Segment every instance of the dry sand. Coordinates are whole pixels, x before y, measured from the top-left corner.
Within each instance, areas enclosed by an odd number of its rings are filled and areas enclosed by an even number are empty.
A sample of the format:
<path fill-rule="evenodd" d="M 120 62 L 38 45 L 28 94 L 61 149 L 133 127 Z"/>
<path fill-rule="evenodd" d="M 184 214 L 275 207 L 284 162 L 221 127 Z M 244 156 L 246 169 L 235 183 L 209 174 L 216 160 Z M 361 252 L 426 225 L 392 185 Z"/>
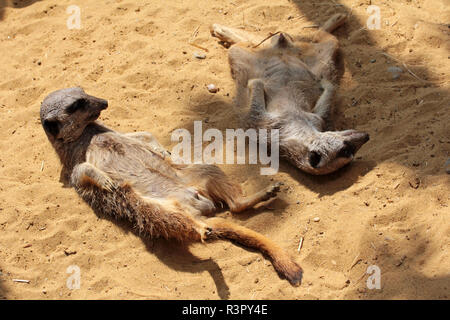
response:
<path fill-rule="evenodd" d="M 450 290 L 449 221 L 449 175 L 444 172 L 450 149 L 449 70 L 449 34 L 450 0 L 357 1 L 353 0 L 315 1 L 254 0 L 212 1 L 89 0 L 37 1 L 2 1 L 0 7 L 0 166 L 0 298 L 15 299 L 112 299 L 221 299 L 368 299 L 429 298 L 448 299 Z M 227 50 L 208 34 L 210 23 L 220 23 L 259 32 L 263 35 L 280 30 L 307 37 L 315 31 L 304 27 L 322 23 L 334 12 L 351 12 L 351 19 L 337 33 L 341 42 L 343 75 L 336 101 L 336 127 L 340 129 L 355 128 L 369 132 L 372 138 L 360 151 L 352 164 L 336 173 L 323 177 L 309 176 L 284 163 L 274 179 L 285 183 L 280 198 L 269 207 L 235 215 L 225 212 L 220 215 L 267 235 L 294 255 L 305 270 L 303 284 L 295 289 L 277 276 L 269 262 L 260 255 L 225 242 L 183 248 L 174 242 L 141 240 L 127 225 L 96 216 L 72 189 L 63 188 L 59 181 L 60 164 L 41 127 L 39 116 L 40 103 L 50 91 L 79 84 L 89 93 L 109 100 L 110 106 L 101 116 L 102 122 L 119 131 L 151 131 L 165 145 L 171 147 L 170 134 L 176 128 L 193 128 L 193 121 L 209 119 L 206 128 L 236 128 L 238 111 L 233 110 L 234 89 L 227 62 Z M 270 182 L 270 177 L 259 176 L 259 166 L 223 165 L 224 170 L 251 192 Z M 381 9 L 381 30 L 364 29 L 368 15 L 366 10 L 370 2 Z M 81 7 L 81 30 L 68 30 L 66 8 L 73 3 Z M 81 289 L 72 291 L 66 287 L 67 267 L 77 264 L 81 271 Z M 368 290 L 366 268 L 375 264 L 381 269 L 381 290 Z M 396 81 L 386 69 L 397 65 L 405 70 Z M 217 94 L 210 94 L 205 87 L 210 82 L 221 88 Z M 206 60 L 193 58 L 193 52 L 206 53 Z M 302 252 L 296 252 L 300 237 L 304 238 Z M 190 45 L 190 41 L 207 48 L 209 53 Z M 422 81 L 404 69 L 403 62 Z M 17 283 L 12 279 L 27 279 L 30 283 Z"/>

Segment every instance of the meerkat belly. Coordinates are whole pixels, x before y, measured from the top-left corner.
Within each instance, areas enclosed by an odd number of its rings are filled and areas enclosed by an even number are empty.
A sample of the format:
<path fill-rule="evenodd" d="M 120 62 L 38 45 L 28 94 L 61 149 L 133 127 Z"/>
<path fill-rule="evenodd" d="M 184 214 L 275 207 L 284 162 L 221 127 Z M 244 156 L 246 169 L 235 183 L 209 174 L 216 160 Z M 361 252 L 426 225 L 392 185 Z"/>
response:
<path fill-rule="evenodd" d="M 318 82 L 313 75 L 302 61 L 298 59 L 294 59 L 291 57 L 270 57 L 263 65 L 261 76 L 264 80 L 264 82 L 281 87 L 285 86 L 291 82 L 295 81 Z"/>
<path fill-rule="evenodd" d="M 311 83 L 306 83 L 299 81 L 293 81 L 288 83 L 283 87 L 276 90 L 269 85 L 265 86 L 266 98 L 266 111 L 284 118 L 289 118 L 301 116 L 306 112 L 311 112 L 321 93 L 320 88 L 311 85 Z"/>
<path fill-rule="evenodd" d="M 106 135 L 94 138 L 86 154 L 86 161 L 92 164 L 104 172 L 117 183 L 128 183 L 137 191 L 143 195 L 151 197 L 166 197 L 172 194 L 177 193 L 184 188 L 174 169 L 159 155 L 152 152 L 139 142 L 131 144 L 129 140 L 114 136 L 110 137 Z"/>
<path fill-rule="evenodd" d="M 289 60 L 278 58 L 271 58 L 266 64 L 262 77 L 264 82 L 264 86 L 266 101 L 266 111 L 282 115 L 286 112 L 290 113 L 296 110 L 311 111 L 315 103 L 320 96 L 321 92 L 320 83 L 300 60 L 296 59 Z"/>

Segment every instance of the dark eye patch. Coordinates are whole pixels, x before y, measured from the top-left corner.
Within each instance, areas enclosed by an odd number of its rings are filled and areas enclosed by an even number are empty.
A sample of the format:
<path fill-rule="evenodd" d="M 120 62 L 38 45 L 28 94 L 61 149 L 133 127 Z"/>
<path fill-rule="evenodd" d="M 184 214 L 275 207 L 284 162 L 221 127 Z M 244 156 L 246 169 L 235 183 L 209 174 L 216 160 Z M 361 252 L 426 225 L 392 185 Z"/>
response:
<path fill-rule="evenodd" d="M 72 114 L 78 110 L 84 110 L 86 106 L 86 100 L 84 99 L 78 99 L 71 105 L 66 109 L 66 111 L 68 114 Z"/>
<path fill-rule="evenodd" d="M 346 141 L 344 143 L 345 146 L 338 152 L 337 157 L 349 158 L 350 157 L 354 155 L 355 151 L 355 147 L 350 143 Z"/>
<path fill-rule="evenodd" d="M 55 137 L 59 132 L 60 128 L 60 124 L 59 121 L 55 120 L 45 120 L 43 124 L 45 131 Z"/>

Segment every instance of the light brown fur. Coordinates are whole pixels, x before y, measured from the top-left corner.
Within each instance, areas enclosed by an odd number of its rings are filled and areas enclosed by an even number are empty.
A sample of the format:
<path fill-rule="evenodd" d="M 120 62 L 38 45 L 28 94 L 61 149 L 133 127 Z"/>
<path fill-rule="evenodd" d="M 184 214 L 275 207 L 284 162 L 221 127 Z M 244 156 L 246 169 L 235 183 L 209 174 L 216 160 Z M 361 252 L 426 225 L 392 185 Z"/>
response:
<path fill-rule="evenodd" d="M 300 169 L 313 174 L 326 174 L 334 171 L 351 162 L 358 149 L 369 140 L 368 134 L 354 130 L 336 131 L 324 131 L 325 123 L 329 117 L 334 95 L 337 76 L 334 58 L 338 49 L 338 40 L 330 33 L 346 21 L 346 15 L 336 14 L 328 20 L 316 34 L 310 43 L 295 41 L 286 33 L 275 34 L 268 42 L 263 38 L 245 31 L 216 24 L 211 27 L 212 34 L 228 45 L 232 45 L 229 51 L 229 60 L 232 76 L 236 84 L 236 105 L 240 108 L 248 109 L 244 125 L 253 128 L 280 129 L 280 154 Z"/>
<path fill-rule="evenodd" d="M 131 221 L 141 233 L 154 237 L 170 238 L 188 242 L 221 239 L 231 240 L 260 251 L 271 260 L 277 272 L 295 286 L 301 282 L 302 270 L 286 252 L 261 234 L 219 218 L 207 218 L 203 216 L 213 214 L 219 205 L 226 204 L 232 212 L 238 212 L 248 209 L 261 202 L 273 199 L 279 190 L 279 184 L 271 186 L 255 194 L 248 196 L 243 195 L 240 185 L 230 180 L 218 167 L 211 165 L 182 165 L 173 163 L 170 159 L 169 154 L 150 133 L 145 132 L 122 134 L 106 127 L 96 121 L 101 111 L 107 107 L 107 101 L 86 94 L 81 88 L 68 88 L 51 93 L 43 102 L 41 108 L 41 120 L 47 136 L 57 153 L 63 165 L 62 176 L 96 212 Z"/>

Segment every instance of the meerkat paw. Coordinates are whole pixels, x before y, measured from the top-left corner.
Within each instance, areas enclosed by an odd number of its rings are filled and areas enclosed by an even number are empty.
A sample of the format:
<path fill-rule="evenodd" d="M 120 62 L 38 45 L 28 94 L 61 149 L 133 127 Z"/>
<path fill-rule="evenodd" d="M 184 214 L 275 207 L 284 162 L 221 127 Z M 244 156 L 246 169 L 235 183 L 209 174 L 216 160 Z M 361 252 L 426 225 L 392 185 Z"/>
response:
<path fill-rule="evenodd" d="M 341 14 L 339 13 L 334 15 L 326 21 L 322 28 L 328 32 L 330 33 L 339 27 L 343 24 L 344 24 L 347 19 L 348 16 L 345 14 Z"/>
<path fill-rule="evenodd" d="M 204 242 L 211 239 L 212 233 L 212 228 L 205 223 L 197 220 L 195 223 L 196 224 L 194 228 L 201 242 Z"/>
<path fill-rule="evenodd" d="M 94 185 L 108 192 L 113 192 L 117 189 L 117 185 L 108 177 L 102 174 L 98 174 L 94 177 L 91 175 L 87 175 L 82 178 L 84 184 L 85 184 L 89 183 Z"/>
<path fill-rule="evenodd" d="M 210 32 L 212 36 L 217 38 L 221 41 L 225 43 L 229 46 L 242 40 L 234 31 L 234 29 L 218 24 L 214 24 L 210 26 Z"/>
<path fill-rule="evenodd" d="M 104 173 L 94 169 L 89 168 L 86 173 L 87 177 L 93 180 L 96 185 L 106 191 L 110 192 L 114 192 L 117 188 L 117 186 L 112 179 L 111 179 Z"/>
<path fill-rule="evenodd" d="M 117 189 L 117 185 L 108 177 L 105 177 L 104 181 L 102 183 L 102 188 L 107 191 L 109 192 L 113 192 Z"/>
<path fill-rule="evenodd" d="M 82 187 L 92 185 L 110 192 L 112 192 L 117 189 L 117 185 L 103 172 L 92 165 L 86 162 L 76 166 L 73 171 L 71 175 L 71 184 L 76 187 Z"/>
<path fill-rule="evenodd" d="M 327 79 L 323 78 L 320 83 L 322 88 L 325 90 L 334 90 L 334 86 L 333 83 L 332 83 Z"/>
<path fill-rule="evenodd" d="M 171 157 L 171 153 L 163 148 L 155 147 L 153 147 L 152 150 L 156 153 L 160 155 L 163 159 L 169 158 Z"/>
<path fill-rule="evenodd" d="M 210 27 L 210 32 L 213 37 L 216 37 L 220 39 L 221 40 L 226 40 L 225 31 L 223 30 L 223 26 L 219 24 L 212 24 Z"/>
<path fill-rule="evenodd" d="M 283 184 L 284 183 L 278 182 L 273 185 L 270 186 L 266 189 L 265 194 L 261 201 L 266 201 L 277 197 L 277 195 L 280 191 Z"/>

